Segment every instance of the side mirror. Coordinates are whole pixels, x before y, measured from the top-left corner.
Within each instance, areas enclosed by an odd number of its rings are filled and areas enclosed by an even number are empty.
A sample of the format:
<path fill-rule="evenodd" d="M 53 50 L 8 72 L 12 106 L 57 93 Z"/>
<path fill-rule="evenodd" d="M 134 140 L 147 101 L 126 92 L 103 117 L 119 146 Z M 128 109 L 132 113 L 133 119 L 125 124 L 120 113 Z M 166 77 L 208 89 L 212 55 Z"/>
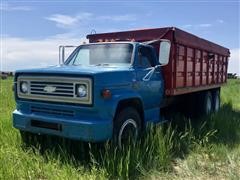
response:
<path fill-rule="evenodd" d="M 166 65 L 168 64 L 170 55 L 171 43 L 169 40 L 161 39 L 160 45 L 159 48 L 159 63 L 162 65 Z"/>

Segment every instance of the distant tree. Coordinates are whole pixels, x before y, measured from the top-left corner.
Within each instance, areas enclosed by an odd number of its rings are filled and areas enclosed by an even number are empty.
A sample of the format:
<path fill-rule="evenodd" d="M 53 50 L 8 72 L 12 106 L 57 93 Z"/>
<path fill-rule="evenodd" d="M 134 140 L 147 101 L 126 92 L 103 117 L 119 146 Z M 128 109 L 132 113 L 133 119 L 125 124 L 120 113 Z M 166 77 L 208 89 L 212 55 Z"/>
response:
<path fill-rule="evenodd" d="M 228 79 L 237 79 L 237 74 L 235 73 L 228 73 Z"/>

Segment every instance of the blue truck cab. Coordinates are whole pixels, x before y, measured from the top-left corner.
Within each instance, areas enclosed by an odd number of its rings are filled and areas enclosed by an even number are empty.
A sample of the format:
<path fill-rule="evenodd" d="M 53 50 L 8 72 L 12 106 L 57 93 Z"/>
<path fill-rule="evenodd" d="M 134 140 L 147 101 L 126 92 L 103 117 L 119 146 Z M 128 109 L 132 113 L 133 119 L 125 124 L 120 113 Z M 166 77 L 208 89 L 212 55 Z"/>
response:
<path fill-rule="evenodd" d="M 150 122 L 155 123 L 163 121 L 160 112 L 160 106 L 164 97 L 164 82 L 161 69 L 161 66 L 168 63 L 171 42 L 167 40 L 156 40 L 160 45 L 160 55 L 158 59 L 156 50 L 150 43 L 128 42 L 107 42 L 83 44 L 77 47 L 71 54 L 61 65 L 44 68 L 16 71 L 15 75 L 14 84 L 16 104 L 16 109 L 13 113 L 13 126 L 21 131 L 21 133 L 42 134 L 53 135 L 90 142 L 100 142 L 113 139 L 121 146 L 121 142 L 131 134 L 136 137 L 143 128 Z"/>

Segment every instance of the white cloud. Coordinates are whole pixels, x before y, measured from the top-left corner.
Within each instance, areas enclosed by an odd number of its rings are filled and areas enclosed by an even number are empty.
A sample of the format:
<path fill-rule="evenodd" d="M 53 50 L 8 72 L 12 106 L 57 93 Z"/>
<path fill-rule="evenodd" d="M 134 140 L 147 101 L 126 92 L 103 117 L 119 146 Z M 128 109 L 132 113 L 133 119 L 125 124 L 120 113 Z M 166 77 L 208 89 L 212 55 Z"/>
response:
<path fill-rule="evenodd" d="M 0 6 L 0 11 L 31 11 L 32 9 L 32 7 L 26 6 L 17 6 L 9 5 L 11 4 L 4 2 L 6 3 L 1 3 Z"/>
<path fill-rule="evenodd" d="M 91 18 L 92 16 L 93 18 L 93 14 L 88 12 L 82 12 L 84 13 L 80 13 L 76 16 L 78 20 L 87 20 Z"/>
<path fill-rule="evenodd" d="M 60 27 L 64 27 L 71 26 L 75 25 L 78 21 L 78 18 L 77 17 L 73 17 L 65 15 L 58 14 L 54 14 L 54 15 L 49 16 L 51 17 L 46 17 L 46 19 L 51 21 L 56 22 L 57 26 Z"/>
<path fill-rule="evenodd" d="M 221 19 L 218 19 L 217 22 L 221 24 L 225 22 Z"/>
<path fill-rule="evenodd" d="M 188 24 L 182 25 L 182 28 L 188 29 L 192 28 L 191 29 L 193 28 L 194 29 L 206 28 L 209 28 L 213 26 L 216 26 L 218 24 L 223 24 L 224 22 L 225 21 L 221 19 L 217 19 L 217 20 L 211 23 L 206 23 L 192 24 Z"/>
<path fill-rule="evenodd" d="M 230 56 L 228 67 L 228 72 L 233 73 L 237 73 L 239 77 L 240 75 L 240 48 L 235 48 L 237 49 L 231 49 L 230 52 L 231 53 Z"/>
<path fill-rule="evenodd" d="M 81 24 L 85 22 L 91 18 L 92 14 L 91 13 L 83 12 L 85 13 L 81 13 L 75 16 L 66 15 L 60 14 L 54 14 L 48 17 L 45 17 L 45 19 L 55 22 L 58 27 L 64 28 L 75 27 L 75 25 L 79 24 L 79 23 Z"/>
<path fill-rule="evenodd" d="M 106 15 L 98 16 L 88 12 L 83 12 L 76 15 L 70 16 L 71 15 L 58 14 L 54 14 L 48 17 L 45 17 L 45 19 L 55 22 L 58 27 L 63 28 L 76 28 L 76 24 L 77 25 L 82 27 L 83 25 L 90 24 L 89 22 L 95 20 L 102 21 L 106 21 L 106 20 L 118 22 L 121 21 L 134 21 L 137 19 L 136 15 L 132 14 L 118 15 Z"/>
<path fill-rule="evenodd" d="M 182 28 L 188 29 L 191 28 L 197 29 L 202 28 L 208 28 L 214 25 L 210 24 L 211 23 L 204 23 L 202 24 L 188 24 L 182 25 Z"/>
<path fill-rule="evenodd" d="M 204 24 L 199 24 L 195 26 L 202 27 L 211 27 L 213 25 L 211 24 L 208 23 Z"/>
<path fill-rule="evenodd" d="M 119 21 L 134 21 L 138 18 L 135 17 L 137 16 L 132 14 L 127 14 L 125 15 L 120 15 L 106 16 L 100 16 L 96 19 L 103 20 Z"/>
<path fill-rule="evenodd" d="M 36 40 L 30 40 L 21 38 L 11 37 L 3 37 L 2 39 L 1 56 L 1 65 L 0 70 L 7 71 L 13 71 L 19 69 L 34 68 L 47 66 L 52 65 L 58 65 L 58 45 L 78 45 L 85 40 L 84 39 L 63 37 L 59 38 L 53 37 L 44 39 Z"/>
<path fill-rule="evenodd" d="M 194 26 L 191 24 L 185 24 L 187 25 L 183 25 L 182 28 L 190 28 Z"/>

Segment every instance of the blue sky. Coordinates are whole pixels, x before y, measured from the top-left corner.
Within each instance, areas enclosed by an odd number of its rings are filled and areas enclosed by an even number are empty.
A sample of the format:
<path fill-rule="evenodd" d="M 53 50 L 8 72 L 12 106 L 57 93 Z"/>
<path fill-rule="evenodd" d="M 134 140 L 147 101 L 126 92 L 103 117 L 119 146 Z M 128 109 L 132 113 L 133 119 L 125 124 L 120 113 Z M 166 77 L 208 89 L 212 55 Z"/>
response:
<path fill-rule="evenodd" d="M 1 69 L 10 70 L 14 70 L 19 68 L 41 66 L 57 63 L 57 46 L 60 44 L 79 44 L 84 38 L 86 34 L 90 33 L 93 28 L 98 33 L 102 32 L 117 31 L 132 29 L 161 27 L 164 26 L 175 26 L 199 36 L 229 48 L 232 53 L 230 67 L 231 71 L 240 73 L 240 50 L 240 39 L 239 34 L 240 28 L 239 19 L 240 3 L 237 1 L 162 1 L 101 1 L 103 2 L 95 1 L 53 1 L 49 2 L 45 1 L 1 1 L 1 9 L 2 58 Z"/>

